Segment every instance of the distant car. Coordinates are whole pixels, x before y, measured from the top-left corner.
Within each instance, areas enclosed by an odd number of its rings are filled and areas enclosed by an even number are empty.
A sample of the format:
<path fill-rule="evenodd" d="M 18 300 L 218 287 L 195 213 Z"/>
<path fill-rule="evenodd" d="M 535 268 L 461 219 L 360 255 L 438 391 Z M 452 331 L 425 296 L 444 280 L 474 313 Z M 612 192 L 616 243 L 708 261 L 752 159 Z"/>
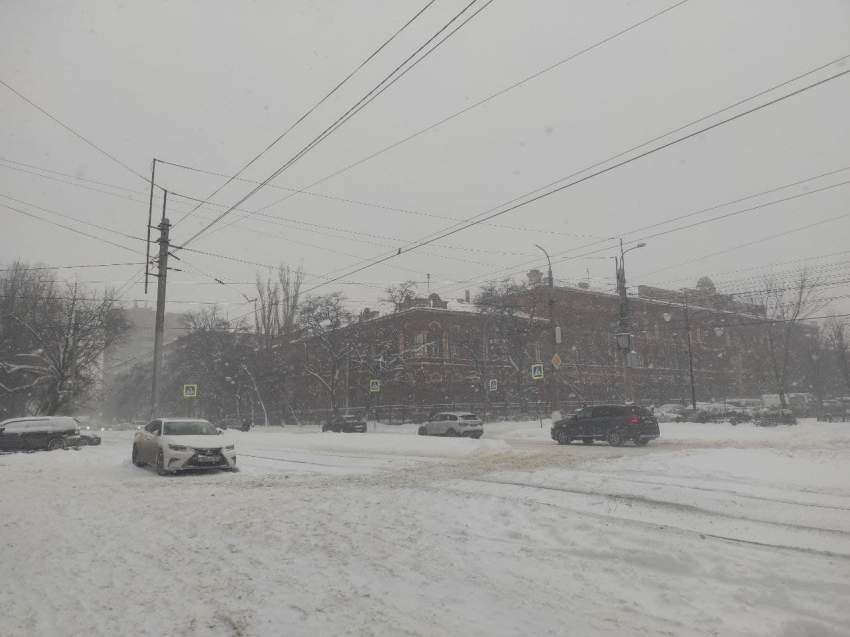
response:
<path fill-rule="evenodd" d="M 236 469 L 236 459 L 235 444 L 226 444 L 218 437 L 223 434 L 214 426 L 206 420 L 172 418 L 151 420 L 141 431 L 135 433 L 132 450 L 132 461 L 136 466 L 153 465 L 158 475 L 166 475 L 175 471 L 205 469 Z"/>
<path fill-rule="evenodd" d="M 346 415 L 333 418 L 322 426 L 322 431 L 325 432 L 329 431 L 333 432 L 356 433 L 366 433 L 367 429 L 367 423 L 362 419 L 352 415 Z"/>
<path fill-rule="evenodd" d="M 668 414 L 682 414 L 689 410 L 689 408 L 680 404 L 666 404 L 659 407 L 658 409 Z"/>
<path fill-rule="evenodd" d="M 45 416 L 43 417 L 28 417 L 6 420 L 0 423 L 0 451 L 18 451 L 43 449 L 50 450 L 55 450 L 79 445 L 79 425 L 74 418 L 66 416 Z"/>
<path fill-rule="evenodd" d="M 483 435 L 483 423 L 476 415 L 468 412 L 443 412 L 435 415 L 426 423 L 419 428 L 418 433 L 423 436 L 427 435 L 457 437 L 467 437 L 477 439 Z"/>
<path fill-rule="evenodd" d="M 645 446 L 651 440 L 660 437 L 658 422 L 649 409 L 638 405 L 622 405 L 610 404 L 587 407 L 571 417 L 557 421 L 551 430 L 551 437 L 562 445 L 570 444 L 574 440 L 580 440 L 585 444 L 592 444 L 597 440 L 605 440 L 612 446 L 621 446 L 631 440 L 638 446 Z"/>
<path fill-rule="evenodd" d="M 673 414 L 666 412 L 659 408 L 651 407 L 650 409 L 653 415 L 659 423 L 665 423 L 674 422 L 677 418 L 679 414 Z"/>
<path fill-rule="evenodd" d="M 79 436 L 80 440 L 80 444 L 84 446 L 96 446 L 101 444 L 101 437 L 92 432 L 87 430 L 81 432 Z"/>

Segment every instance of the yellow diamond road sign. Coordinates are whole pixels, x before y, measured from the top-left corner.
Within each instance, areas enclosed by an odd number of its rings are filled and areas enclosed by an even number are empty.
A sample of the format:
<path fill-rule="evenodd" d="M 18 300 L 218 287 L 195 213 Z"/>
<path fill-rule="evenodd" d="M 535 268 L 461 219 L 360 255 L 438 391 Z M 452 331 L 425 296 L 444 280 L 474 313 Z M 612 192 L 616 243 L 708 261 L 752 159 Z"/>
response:
<path fill-rule="evenodd" d="M 183 397 L 188 398 L 193 398 L 197 397 L 198 392 L 198 388 L 197 384 L 183 384 Z"/>
<path fill-rule="evenodd" d="M 562 363 L 562 359 L 560 357 L 557 353 L 555 353 L 551 361 L 553 366 L 556 370 L 559 369 Z"/>

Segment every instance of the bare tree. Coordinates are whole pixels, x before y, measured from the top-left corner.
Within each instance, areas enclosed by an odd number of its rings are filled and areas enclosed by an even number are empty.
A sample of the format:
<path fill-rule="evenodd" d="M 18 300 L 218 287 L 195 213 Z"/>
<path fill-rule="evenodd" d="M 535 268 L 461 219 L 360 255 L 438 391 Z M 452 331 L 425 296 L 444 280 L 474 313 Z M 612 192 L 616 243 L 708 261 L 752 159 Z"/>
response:
<path fill-rule="evenodd" d="M 825 326 L 825 336 L 826 344 L 833 357 L 844 382 L 845 389 L 850 396 L 850 321 L 845 317 L 839 317 L 833 316 L 827 319 Z"/>
<path fill-rule="evenodd" d="M 410 280 L 388 287 L 380 300 L 393 307 L 391 312 L 376 322 L 361 319 L 354 329 L 347 330 L 350 356 L 346 364 L 353 363 L 359 370 L 367 372 L 370 380 L 379 380 L 383 385 L 389 380 L 404 384 L 411 384 L 416 381 L 409 368 L 408 363 L 415 349 L 404 343 L 405 324 L 401 316 L 407 302 L 415 295 L 416 283 Z M 366 412 L 372 412 L 376 395 L 371 391 L 367 393 Z"/>
<path fill-rule="evenodd" d="M 784 280 L 768 274 L 760 282 L 757 288 L 748 295 L 748 300 L 761 320 L 760 330 L 766 346 L 767 360 L 769 368 L 769 381 L 779 396 L 782 409 L 788 408 L 786 396 L 789 379 L 789 368 L 798 339 L 805 338 L 803 321 L 822 308 L 824 304 L 815 296 L 819 283 L 805 269 L 791 280 Z"/>
<path fill-rule="evenodd" d="M 283 336 L 291 335 L 295 327 L 300 297 L 300 291 L 304 275 L 303 268 L 293 269 L 288 265 L 281 263 L 277 272 L 277 278 L 274 282 L 269 277 L 264 283 L 258 273 L 256 280 L 257 298 L 255 302 L 255 331 L 262 339 L 265 348 L 270 348 L 276 340 Z"/>
<path fill-rule="evenodd" d="M 301 305 L 298 313 L 300 326 L 305 330 L 305 338 L 315 339 L 316 345 L 314 358 L 304 360 L 304 368 L 307 374 L 319 382 L 327 392 L 334 415 L 338 415 L 338 387 L 339 375 L 351 351 L 351 344 L 344 330 L 352 323 L 353 316 L 344 306 L 345 297 L 340 291 L 318 296 L 307 297 Z"/>
<path fill-rule="evenodd" d="M 125 337 L 131 326 L 121 310 L 114 291 L 108 289 L 101 294 L 82 286 L 76 279 L 59 284 L 51 277 L 33 273 L 17 263 L 2 281 L 3 301 L 0 319 L 0 391 L 3 395 L 4 410 L 52 415 L 62 410 L 72 411 L 96 394 L 99 387 L 102 356 L 107 349 Z"/>

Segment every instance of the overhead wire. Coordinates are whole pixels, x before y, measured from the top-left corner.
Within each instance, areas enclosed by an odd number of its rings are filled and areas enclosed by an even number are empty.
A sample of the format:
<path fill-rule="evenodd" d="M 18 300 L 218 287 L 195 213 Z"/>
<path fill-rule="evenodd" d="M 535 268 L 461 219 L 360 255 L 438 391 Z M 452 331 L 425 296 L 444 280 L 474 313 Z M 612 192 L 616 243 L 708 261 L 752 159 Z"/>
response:
<path fill-rule="evenodd" d="M 67 125 L 38 105 L 4 81 L 0 78 L 0 83 L 30 105 L 74 135 L 88 145 L 146 182 L 150 184 L 150 179 L 142 175 L 129 166 L 118 159 Z"/>
<path fill-rule="evenodd" d="M 332 89 L 262 151 L 252 159 L 233 176 L 229 177 L 225 183 L 219 187 L 202 202 L 191 211 L 194 212 L 211 199 L 258 160 L 285 137 L 290 132 L 340 89 L 354 75 L 376 56 L 411 24 L 425 12 L 428 8 L 432 6 L 435 0 L 431 0 L 388 39 L 382 44 Z M 192 213 L 188 213 L 175 222 L 172 227 L 176 226 Z"/>
<path fill-rule="evenodd" d="M 444 124 L 517 88 L 610 41 L 684 4 L 689 0 L 685 0 L 677 3 L 608 37 L 537 72 L 471 105 L 390 145 L 308 185 L 285 197 L 270 204 L 266 208 L 279 204 L 297 194 L 305 193 L 307 188 L 311 188 L 378 156 Z"/>
<path fill-rule="evenodd" d="M 718 127 L 756 112 L 828 82 L 844 76 L 850 71 L 844 71 L 771 100 L 767 102 L 678 138 L 568 183 L 501 210 L 503 207 L 588 170 L 584 169 L 565 178 L 556 181 L 472 217 L 460 227 L 451 226 L 413 242 L 406 248 L 402 248 L 396 253 L 374 258 L 362 266 L 349 271 L 320 285 L 326 285 L 389 260 L 433 242 L 447 237 L 491 219 L 522 207 L 616 169 Z M 610 158 L 593 165 L 598 166 L 608 162 Z M 652 140 L 635 148 L 644 146 L 656 140 Z M 619 157 L 631 151 L 626 151 L 614 157 Z M 696 121 L 703 121 L 715 113 Z M 728 110 L 732 107 L 728 107 L 717 112 Z M 665 133 L 660 138 L 670 135 Z"/>
<path fill-rule="evenodd" d="M 410 56 L 398 66 L 383 80 L 335 122 L 282 166 L 274 172 L 235 204 L 221 214 L 212 222 L 194 234 L 181 245 L 185 246 L 190 244 L 219 222 L 233 210 L 262 189 L 268 183 L 273 180 L 314 147 L 317 140 L 321 141 L 327 138 L 326 133 L 337 131 L 339 127 L 334 128 L 338 123 L 368 98 L 403 67 L 424 48 L 448 28 L 468 10 L 468 9 L 479 0 L 473 0 L 458 13 Z M 494 1 L 487 0 L 486 5 L 472 16 L 472 18 Z"/>

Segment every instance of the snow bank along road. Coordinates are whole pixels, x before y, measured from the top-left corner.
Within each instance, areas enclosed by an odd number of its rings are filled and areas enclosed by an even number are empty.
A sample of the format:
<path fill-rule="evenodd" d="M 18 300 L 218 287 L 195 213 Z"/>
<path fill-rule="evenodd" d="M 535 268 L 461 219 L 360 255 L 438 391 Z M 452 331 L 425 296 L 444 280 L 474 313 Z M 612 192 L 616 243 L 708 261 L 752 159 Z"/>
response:
<path fill-rule="evenodd" d="M 541 635 L 564 636 L 677 635 L 846 637 L 850 630 L 850 425 L 806 422 L 798 426 L 769 429 L 722 425 L 662 425 L 662 438 L 644 449 L 555 445 L 536 422 L 488 425 L 482 440 L 422 438 L 410 427 L 378 427 L 365 434 L 322 434 L 311 428 L 225 434 L 237 444 L 241 473 L 202 473 L 162 478 L 129 463 L 131 433 L 105 432 L 103 446 L 63 452 L 0 455 L 0 633 L 3 637 L 157 635 L 265 636 L 380 635 Z"/>

